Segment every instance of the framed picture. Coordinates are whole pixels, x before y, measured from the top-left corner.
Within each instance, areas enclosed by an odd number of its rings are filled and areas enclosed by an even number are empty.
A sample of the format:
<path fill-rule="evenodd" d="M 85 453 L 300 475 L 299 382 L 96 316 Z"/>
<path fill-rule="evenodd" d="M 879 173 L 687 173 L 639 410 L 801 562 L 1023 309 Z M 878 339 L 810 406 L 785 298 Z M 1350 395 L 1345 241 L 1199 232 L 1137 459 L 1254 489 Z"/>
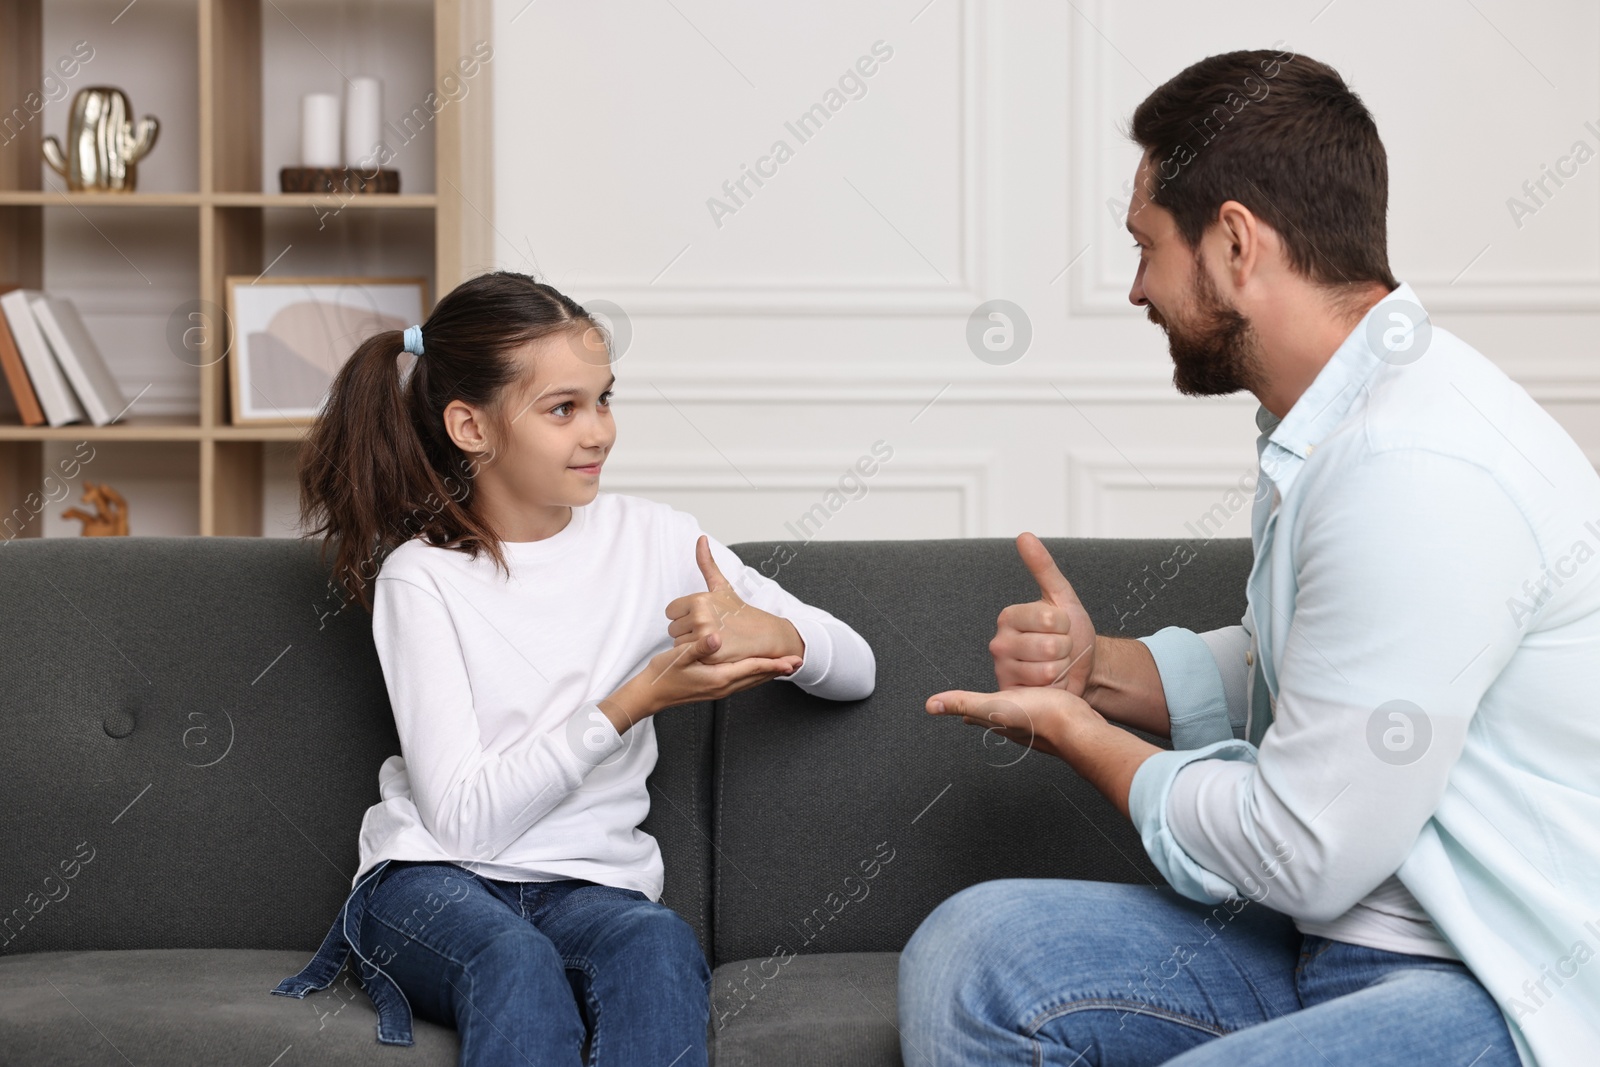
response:
<path fill-rule="evenodd" d="M 237 425 L 306 425 L 321 411 L 335 375 L 360 344 L 378 332 L 402 329 L 425 320 L 428 303 L 427 284 L 424 278 L 307 277 L 255 278 L 247 275 L 226 277 L 226 312 L 231 329 L 230 365 L 231 421 Z"/>

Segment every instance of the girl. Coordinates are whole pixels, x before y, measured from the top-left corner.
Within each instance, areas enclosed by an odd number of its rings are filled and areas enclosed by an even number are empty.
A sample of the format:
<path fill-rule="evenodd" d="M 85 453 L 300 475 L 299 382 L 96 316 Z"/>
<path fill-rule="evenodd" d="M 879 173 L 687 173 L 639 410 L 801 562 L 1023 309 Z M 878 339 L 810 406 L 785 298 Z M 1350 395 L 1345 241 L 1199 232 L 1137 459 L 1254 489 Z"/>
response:
<path fill-rule="evenodd" d="M 523 275 L 500 271 L 469 280 L 444 297 L 422 326 L 379 334 L 362 344 L 338 374 L 300 462 L 303 525 L 334 553 L 333 573 L 348 594 L 373 611 L 372 630 L 402 749 L 379 768 L 380 799 L 362 820 L 357 878 L 315 959 L 273 992 L 298 997 L 331 984 L 350 952 L 378 1014 L 378 1041 L 411 1045 L 411 1013 L 458 1028 L 462 1064 L 685 1066 L 705 1063 L 710 971 L 690 926 L 659 901 L 664 873 L 656 840 L 639 830 L 657 750 L 651 716 L 674 705 L 715 699 L 777 677 L 830 700 L 861 700 L 874 689 L 875 657 L 861 636 L 825 611 L 802 603 L 701 531 L 694 517 L 657 502 L 599 491 L 599 475 L 615 441 L 610 345 L 592 317 L 566 296 Z"/>

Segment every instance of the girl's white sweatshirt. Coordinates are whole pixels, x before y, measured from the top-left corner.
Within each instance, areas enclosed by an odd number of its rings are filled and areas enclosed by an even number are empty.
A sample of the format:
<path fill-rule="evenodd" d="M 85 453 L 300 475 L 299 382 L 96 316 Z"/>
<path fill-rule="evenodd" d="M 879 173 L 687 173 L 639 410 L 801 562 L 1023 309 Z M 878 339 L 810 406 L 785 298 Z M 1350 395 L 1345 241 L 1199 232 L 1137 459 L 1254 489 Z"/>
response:
<path fill-rule="evenodd" d="M 577 878 L 641 891 L 657 901 L 664 881 L 658 843 L 638 828 L 650 805 L 645 783 L 658 757 L 652 719 L 645 719 L 620 735 L 595 705 L 673 644 L 664 610 L 671 600 L 707 589 L 694 555 L 702 531 L 693 516 L 645 498 L 601 492 L 557 533 L 537 542 L 502 542 L 511 572 L 509 580 L 483 552 L 477 559 L 415 539 L 393 550 L 375 581 L 373 634 L 396 724 L 402 754 L 388 758 L 379 770 L 380 802 L 367 810 L 360 833 L 360 865 L 354 881 L 384 859 L 452 862 L 490 878 L 521 882 Z M 784 681 L 817 696 L 840 701 L 863 699 L 875 688 L 875 658 L 864 638 L 834 616 L 799 600 L 709 536 L 712 557 L 744 602 L 791 621 L 805 643 L 804 664 Z"/>

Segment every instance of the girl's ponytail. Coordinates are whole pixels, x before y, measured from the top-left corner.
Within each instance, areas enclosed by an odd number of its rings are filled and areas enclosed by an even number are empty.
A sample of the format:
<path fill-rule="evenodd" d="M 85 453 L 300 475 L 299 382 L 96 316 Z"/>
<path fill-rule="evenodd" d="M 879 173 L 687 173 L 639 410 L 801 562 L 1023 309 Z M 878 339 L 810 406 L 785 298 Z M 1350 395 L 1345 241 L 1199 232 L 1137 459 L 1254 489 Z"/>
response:
<path fill-rule="evenodd" d="M 505 562 L 494 532 L 472 512 L 472 477 L 479 465 L 494 458 L 464 454 L 444 431 L 443 409 L 454 398 L 481 407 L 500 422 L 504 387 L 516 381 L 524 368 L 512 352 L 520 345 L 560 331 L 596 325 L 582 308 L 552 288 L 518 273 L 494 272 L 467 281 L 442 299 L 422 328 L 425 350 L 405 377 L 399 361 L 407 358 L 402 331 L 384 331 L 363 342 L 335 376 L 325 405 L 302 446 L 299 463 L 301 525 L 307 536 L 323 537 L 323 560 L 333 551 L 332 575 L 347 595 L 371 610 L 370 588 L 386 553 L 417 535 L 438 546 L 488 552 L 500 566 Z"/>

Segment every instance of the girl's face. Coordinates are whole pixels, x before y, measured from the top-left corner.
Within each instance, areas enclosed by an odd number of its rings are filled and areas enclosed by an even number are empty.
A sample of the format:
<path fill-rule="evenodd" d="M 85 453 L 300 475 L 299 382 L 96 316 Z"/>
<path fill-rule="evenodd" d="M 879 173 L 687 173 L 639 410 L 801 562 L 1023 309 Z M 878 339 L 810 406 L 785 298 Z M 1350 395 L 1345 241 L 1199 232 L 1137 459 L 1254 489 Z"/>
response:
<path fill-rule="evenodd" d="M 580 327 L 525 344 L 514 356 L 534 370 L 533 378 L 507 388 L 501 399 L 503 434 L 495 431 L 495 424 L 457 400 L 445 409 L 446 423 L 459 446 L 480 458 L 476 479 L 476 507 L 504 541 L 537 540 L 559 531 L 568 519 L 567 508 L 591 503 L 598 492 L 601 467 L 616 438 L 610 403 L 614 379 L 606 346 L 598 330 Z M 464 410 L 452 416 L 451 409 L 459 403 Z"/>

